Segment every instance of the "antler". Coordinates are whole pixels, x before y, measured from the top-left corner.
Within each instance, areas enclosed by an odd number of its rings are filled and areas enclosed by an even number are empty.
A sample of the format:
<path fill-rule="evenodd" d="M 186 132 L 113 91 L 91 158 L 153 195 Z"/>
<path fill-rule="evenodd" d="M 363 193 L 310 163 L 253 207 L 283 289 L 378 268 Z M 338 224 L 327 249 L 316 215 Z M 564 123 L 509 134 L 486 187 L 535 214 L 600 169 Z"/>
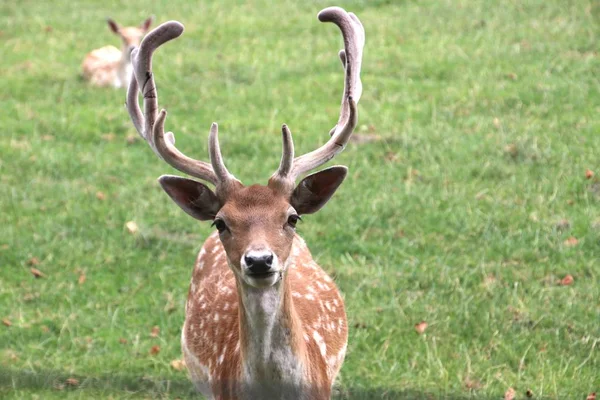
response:
<path fill-rule="evenodd" d="M 307 154 L 294 158 L 294 149 L 291 134 L 285 124 L 282 129 L 284 144 L 282 159 L 279 168 L 271 178 L 270 183 L 288 190 L 294 186 L 295 179 L 301 174 L 317 167 L 332 159 L 335 155 L 343 150 L 355 128 L 357 123 L 357 104 L 362 93 L 362 84 L 360 78 L 360 73 L 365 36 L 364 28 L 355 14 L 347 12 L 343 9 L 338 7 L 330 7 L 321 11 L 318 15 L 318 19 L 322 22 L 332 22 L 340 28 L 344 42 L 344 48 L 338 54 L 345 71 L 345 78 L 340 115 L 337 123 L 330 131 L 331 138 L 321 147 Z"/>
<path fill-rule="evenodd" d="M 193 159 L 180 152 L 175 146 L 175 139 L 172 132 L 164 132 L 164 124 L 167 113 L 163 108 L 157 117 L 158 103 L 157 91 L 152 71 L 152 55 L 156 49 L 165 43 L 180 36 L 183 32 L 184 26 L 176 21 L 169 21 L 157 27 L 145 36 L 138 49 L 133 49 L 132 56 L 133 74 L 127 94 L 127 108 L 133 123 L 141 137 L 146 141 L 157 155 L 169 164 L 180 171 L 200 179 L 213 183 L 216 187 L 218 192 L 226 188 L 235 178 L 230 174 L 225 166 L 222 158 L 218 140 L 218 127 L 216 123 L 212 124 L 209 137 L 209 151 L 211 163 Z M 142 115 L 138 101 L 138 89 L 142 93 L 144 100 L 144 110 Z M 139 86 L 141 82 L 141 90 Z"/>

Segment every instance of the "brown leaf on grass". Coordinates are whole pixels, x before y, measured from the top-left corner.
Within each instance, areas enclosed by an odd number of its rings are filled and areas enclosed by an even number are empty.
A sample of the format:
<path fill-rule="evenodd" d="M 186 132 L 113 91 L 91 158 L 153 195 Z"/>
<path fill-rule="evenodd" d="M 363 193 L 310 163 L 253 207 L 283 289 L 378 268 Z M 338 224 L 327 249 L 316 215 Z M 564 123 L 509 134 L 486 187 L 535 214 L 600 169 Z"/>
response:
<path fill-rule="evenodd" d="M 130 221 L 125 224 L 125 225 L 129 233 L 134 234 L 138 233 L 139 229 L 137 225 L 134 221 Z"/>
<path fill-rule="evenodd" d="M 0 246 L 0 249 L 3 250 L 7 250 L 11 247 L 7 244 L 4 244 Z"/>
<path fill-rule="evenodd" d="M 516 393 L 514 389 L 511 387 L 509 387 L 505 393 L 504 396 L 504 400 L 514 400 L 515 398 Z"/>
<path fill-rule="evenodd" d="M 570 247 L 576 246 L 578 243 L 578 239 L 574 237 L 570 237 L 564 241 L 564 245 Z"/>
<path fill-rule="evenodd" d="M 567 219 L 562 219 L 555 224 L 555 228 L 559 231 L 564 231 L 569 229 L 571 225 L 569 220 Z"/>
<path fill-rule="evenodd" d="M 31 257 L 27 262 L 28 265 L 32 266 L 36 266 L 40 264 L 40 260 L 36 257 Z"/>
<path fill-rule="evenodd" d="M 106 198 L 105 194 L 103 192 L 99 191 L 97 192 L 96 193 L 96 198 L 99 200 L 104 201 Z"/>
<path fill-rule="evenodd" d="M 126 143 L 130 145 L 133 144 L 141 139 L 138 135 L 130 134 L 126 136 Z"/>
<path fill-rule="evenodd" d="M 505 153 L 509 154 L 511 157 L 515 158 L 519 155 L 519 151 L 517 145 L 513 143 L 506 145 L 504 148 Z"/>
<path fill-rule="evenodd" d="M 181 371 L 185 369 L 186 367 L 185 361 L 184 360 L 176 359 L 174 360 L 172 360 L 170 364 L 172 368 L 178 371 Z"/>
<path fill-rule="evenodd" d="M 415 329 L 418 334 L 423 334 L 427 328 L 428 326 L 427 322 L 423 321 L 422 321 L 414 325 L 414 327 Z"/>
<path fill-rule="evenodd" d="M 128 340 L 124 338 L 120 338 L 119 341 L 121 344 L 127 344 L 128 342 Z"/>
<path fill-rule="evenodd" d="M 44 325 L 43 326 L 42 324 L 41 329 L 43 333 L 47 333 L 50 332 L 50 328 L 48 326 Z"/>
<path fill-rule="evenodd" d="M 587 395 L 586 400 L 596 400 L 596 392 L 593 392 Z"/>
<path fill-rule="evenodd" d="M 567 275 L 559 281 L 559 284 L 563 286 L 567 286 L 571 285 L 574 281 L 574 279 L 572 275 L 569 274 Z"/>
<path fill-rule="evenodd" d="M 36 278 L 42 278 L 46 275 L 39 270 L 35 268 L 31 268 L 30 271 L 34 276 Z"/>
<path fill-rule="evenodd" d="M 153 345 L 151 349 L 150 350 L 150 354 L 153 355 L 157 355 L 161 350 L 160 346 L 156 345 L 154 347 Z"/>
<path fill-rule="evenodd" d="M 529 398 L 533 397 L 534 395 L 532 390 L 530 389 L 529 388 L 526 392 L 526 396 Z"/>
<path fill-rule="evenodd" d="M 46 26 L 44 29 L 45 32 L 50 33 L 53 31 L 53 27 L 51 26 Z"/>
<path fill-rule="evenodd" d="M 158 337 L 160 333 L 160 327 L 158 326 L 154 326 L 151 331 L 150 336 L 156 338 L 154 337 Z"/>
<path fill-rule="evenodd" d="M 518 75 L 516 73 L 512 72 L 505 74 L 505 77 L 511 80 L 516 80 L 518 79 Z"/>
<path fill-rule="evenodd" d="M 594 176 L 594 172 L 592 170 L 588 169 L 586 169 L 585 174 L 586 179 L 590 179 Z"/>
<path fill-rule="evenodd" d="M 80 273 L 78 280 L 79 285 L 80 285 L 84 284 L 86 280 L 86 276 L 84 272 Z"/>
<path fill-rule="evenodd" d="M 471 379 L 470 377 L 466 377 L 464 380 L 464 384 L 467 389 L 469 389 L 476 390 L 481 388 L 482 387 L 481 382 L 475 379 Z"/>
<path fill-rule="evenodd" d="M 113 141 L 116 137 L 117 136 L 113 133 L 108 133 L 101 136 L 103 140 L 108 141 Z"/>
<path fill-rule="evenodd" d="M 44 135 L 40 138 L 44 141 L 50 141 L 54 140 L 54 136 L 46 134 L 47 135 Z"/>
<path fill-rule="evenodd" d="M 68 378 L 67 380 L 66 378 L 65 384 L 68 386 L 78 386 L 79 384 L 79 380 L 75 378 Z"/>
<path fill-rule="evenodd" d="M 12 322 L 6 318 L 4 319 L 2 319 L 2 323 L 6 326 L 8 327 L 12 326 Z"/>

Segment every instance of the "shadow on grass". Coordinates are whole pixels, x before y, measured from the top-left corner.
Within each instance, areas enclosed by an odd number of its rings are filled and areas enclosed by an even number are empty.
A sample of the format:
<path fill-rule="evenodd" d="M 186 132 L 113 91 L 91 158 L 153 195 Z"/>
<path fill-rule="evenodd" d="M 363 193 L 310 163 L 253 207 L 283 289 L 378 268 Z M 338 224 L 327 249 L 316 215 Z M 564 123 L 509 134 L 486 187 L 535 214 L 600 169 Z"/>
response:
<path fill-rule="evenodd" d="M 136 395 L 147 397 L 202 398 L 195 390 L 192 384 L 186 377 L 176 378 L 166 380 L 155 377 L 128 375 L 121 373 L 87 376 L 72 374 L 66 374 L 62 371 L 42 370 L 35 372 L 10 369 L 0 369 L 0 394 L 9 392 L 14 390 L 32 392 L 51 390 L 77 392 L 97 398 L 113 395 Z M 401 391 L 383 388 L 360 388 L 344 387 L 334 390 L 333 399 L 346 400 L 359 400 L 392 399 L 410 400 L 425 399 L 430 400 L 437 399 L 460 400 L 485 398 L 474 394 L 470 396 L 410 391 Z"/>

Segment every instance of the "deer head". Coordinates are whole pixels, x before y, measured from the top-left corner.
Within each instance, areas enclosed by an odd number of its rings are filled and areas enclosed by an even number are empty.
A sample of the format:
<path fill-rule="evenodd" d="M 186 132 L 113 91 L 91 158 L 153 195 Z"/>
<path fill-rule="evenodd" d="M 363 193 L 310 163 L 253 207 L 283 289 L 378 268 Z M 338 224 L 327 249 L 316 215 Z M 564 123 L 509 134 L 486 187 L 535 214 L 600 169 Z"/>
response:
<path fill-rule="evenodd" d="M 107 22 L 109 27 L 112 32 L 120 37 L 122 41 L 122 45 L 124 49 L 132 47 L 139 46 L 140 43 L 145 34 L 147 33 L 153 21 L 153 17 L 148 17 L 139 27 L 122 27 L 118 24 L 112 19 L 108 17 Z"/>
<path fill-rule="evenodd" d="M 345 46 L 339 53 L 345 75 L 340 115 L 337 124 L 330 131 L 331 137 L 322 147 L 295 158 L 291 132 L 285 124 L 282 128 L 283 150 L 279 168 L 270 178 L 266 186 L 257 185 L 245 186 L 230 173 L 224 164 L 219 145 L 217 123 L 212 124 L 208 140 L 210 163 L 190 158 L 176 149 L 174 134 L 163 130 L 167 114 L 165 110 L 158 111 L 157 91 L 152 72 L 152 54 L 160 45 L 181 35 L 184 29 L 183 25 L 175 21 L 164 23 L 145 36 L 139 48 L 132 51 L 134 76 L 131 80 L 127 96 L 127 106 L 132 122 L 141 136 L 159 157 L 178 170 L 214 185 L 214 191 L 199 181 L 169 175 L 161 176 L 158 181 L 171 199 L 189 215 L 201 221 L 212 221 L 218 231 L 231 268 L 238 279 L 254 287 L 267 287 L 279 282 L 286 269 L 286 264 L 295 234 L 295 226 L 301 215 L 314 213 L 324 206 L 345 178 L 348 168 L 341 166 L 334 166 L 307 176 L 296 185 L 296 179 L 301 175 L 327 162 L 344 149 L 357 123 L 357 104 L 362 92 L 360 73 L 365 36 L 363 27 L 355 15 L 337 7 L 330 7 L 317 14 L 320 21 L 334 23 L 340 28 Z M 138 90 L 143 94 L 143 114 L 138 104 Z"/>

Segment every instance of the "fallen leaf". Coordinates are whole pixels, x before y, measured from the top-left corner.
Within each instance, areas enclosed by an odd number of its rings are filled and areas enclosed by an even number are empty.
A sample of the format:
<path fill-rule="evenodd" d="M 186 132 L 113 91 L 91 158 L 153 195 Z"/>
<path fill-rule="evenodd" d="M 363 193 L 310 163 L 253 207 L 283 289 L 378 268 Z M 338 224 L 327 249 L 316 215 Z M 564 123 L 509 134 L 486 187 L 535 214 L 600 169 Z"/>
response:
<path fill-rule="evenodd" d="M 569 220 L 567 219 L 562 219 L 555 224 L 555 228 L 559 231 L 561 231 L 568 230 L 569 229 L 571 225 Z"/>
<path fill-rule="evenodd" d="M 154 326 L 151 331 L 150 336 L 153 337 L 158 337 L 160 333 L 160 327 L 158 326 Z"/>
<path fill-rule="evenodd" d="M 587 395 L 586 400 L 596 400 L 596 392 L 593 392 Z"/>
<path fill-rule="evenodd" d="M 134 221 L 130 221 L 126 223 L 126 227 L 130 234 L 136 234 L 139 230 L 138 226 L 137 225 Z"/>
<path fill-rule="evenodd" d="M 104 201 L 106 197 L 104 193 L 100 191 L 96 192 L 96 198 L 99 200 Z"/>
<path fill-rule="evenodd" d="M 101 136 L 103 140 L 108 141 L 113 141 L 116 137 L 117 136 L 113 133 L 109 133 Z"/>
<path fill-rule="evenodd" d="M 526 396 L 529 398 L 533 397 L 534 395 L 532 391 L 533 390 L 528 389 L 526 392 Z"/>
<path fill-rule="evenodd" d="M 81 285 L 86 282 L 86 277 L 85 273 L 81 273 L 79 276 L 78 281 L 79 285 Z"/>
<path fill-rule="evenodd" d="M 78 386 L 79 384 L 79 380 L 75 378 L 69 378 L 64 382 L 69 386 Z"/>
<path fill-rule="evenodd" d="M 471 379 L 472 378 L 468 377 L 464 379 L 464 384 L 467 389 L 472 389 L 476 390 L 481 388 L 482 386 L 480 381 Z"/>
<path fill-rule="evenodd" d="M 27 261 L 28 265 L 32 266 L 36 266 L 40 264 L 40 262 L 38 258 L 36 257 L 32 257 Z"/>
<path fill-rule="evenodd" d="M 127 344 L 128 342 L 128 340 L 124 338 L 120 338 L 119 341 L 121 344 Z"/>
<path fill-rule="evenodd" d="M 43 273 L 39 270 L 35 268 L 31 268 L 30 271 L 34 276 L 36 278 L 40 278 L 45 277 L 45 274 Z"/>
<path fill-rule="evenodd" d="M 570 237 L 564 241 L 564 245 L 565 245 L 570 247 L 575 246 L 578 244 L 578 239 L 574 237 Z"/>
<path fill-rule="evenodd" d="M 45 32 L 49 33 L 53 31 L 53 27 L 51 26 L 47 26 L 44 28 Z"/>
<path fill-rule="evenodd" d="M 48 326 L 44 325 L 42 325 L 41 328 L 42 332 L 46 333 L 50 332 L 50 328 Z"/>
<path fill-rule="evenodd" d="M 140 138 L 138 135 L 129 134 L 126 138 L 126 143 L 130 145 L 135 143 L 136 142 L 140 140 Z"/>
<path fill-rule="evenodd" d="M 511 80 L 515 80 L 519 77 L 518 76 L 516 73 L 512 72 L 510 73 L 509 73 L 505 75 L 506 77 L 507 78 Z"/>
<path fill-rule="evenodd" d="M 154 347 L 153 345 L 150 351 L 150 354 L 153 355 L 158 355 L 156 354 L 160 353 L 160 346 L 156 345 Z"/>
<path fill-rule="evenodd" d="M 0 246 L 0 249 L 3 250 L 7 250 L 11 247 L 7 244 L 4 244 Z"/>
<path fill-rule="evenodd" d="M 511 387 L 509 388 L 508 388 L 504 395 L 504 400 L 514 400 L 516 394 L 515 390 Z"/>
<path fill-rule="evenodd" d="M 510 144 L 509 144 L 504 147 L 504 151 L 510 155 L 511 157 L 515 158 L 518 156 L 519 152 L 517 145 L 513 143 L 512 143 Z"/>
<path fill-rule="evenodd" d="M 13 323 L 9 320 L 5 318 L 6 319 L 2 319 L 2 322 L 5 326 L 10 327 L 12 324 Z"/>
<path fill-rule="evenodd" d="M 425 330 L 426 330 L 428 326 L 427 322 L 423 321 L 421 321 L 414 326 L 417 333 L 419 334 L 423 334 Z"/>
<path fill-rule="evenodd" d="M 569 274 L 559 281 L 560 285 L 564 286 L 568 286 L 572 284 L 574 281 L 574 279 L 572 275 Z"/>
<path fill-rule="evenodd" d="M 172 368 L 178 371 L 184 370 L 186 367 L 185 361 L 184 360 L 176 359 L 172 361 L 171 362 L 170 364 Z"/>
<path fill-rule="evenodd" d="M 594 176 L 594 172 L 592 170 L 588 169 L 586 169 L 585 174 L 586 179 L 590 179 Z"/>
<path fill-rule="evenodd" d="M 496 117 L 493 119 L 493 123 L 496 128 L 499 128 L 501 125 L 499 118 Z"/>
<path fill-rule="evenodd" d="M 50 135 L 44 135 L 40 138 L 44 141 L 50 141 L 54 140 L 54 136 Z"/>

